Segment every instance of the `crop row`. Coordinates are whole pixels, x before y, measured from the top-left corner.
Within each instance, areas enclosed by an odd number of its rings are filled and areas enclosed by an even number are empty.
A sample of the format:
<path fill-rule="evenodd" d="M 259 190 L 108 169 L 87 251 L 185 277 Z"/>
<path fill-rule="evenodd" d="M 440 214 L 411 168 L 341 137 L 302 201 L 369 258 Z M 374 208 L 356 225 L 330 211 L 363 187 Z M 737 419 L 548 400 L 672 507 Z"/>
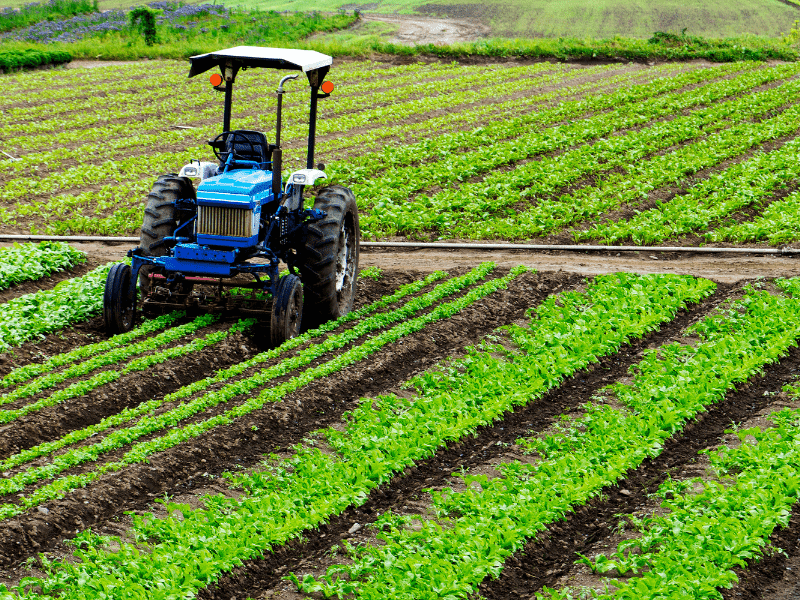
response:
<path fill-rule="evenodd" d="M 340 597 L 381 598 L 406 598 L 466 597 L 477 592 L 477 586 L 486 576 L 498 576 L 507 557 L 524 546 L 525 541 L 597 495 L 644 461 L 660 454 L 665 441 L 682 430 L 686 423 L 725 397 L 726 392 L 780 358 L 800 335 L 800 302 L 750 289 L 742 301 L 688 329 L 702 340 L 695 346 L 673 343 L 648 352 L 634 370 L 633 382 L 611 386 L 622 407 L 597 401 L 585 406 L 586 414 L 543 439 L 534 436 L 526 444 L 541 457 L 533 464 L 511 463 L 495 466 L 503 474 L 495 479 L 464 474 L 465 492 L 455 492 L 449 489 L 434 493 L 430 510 L 436 519 L 415 516 L 422 526 L 407 527 L 401 518 L 384 517 L 385 531 L 379 535 L 383 545 L 366 545 L 353 550 L 350 563 L 331 566 L 320 581 L 308 576 L 305 581 L 297 581 L 303 591 L 319 591 Z"/>
<path fill-rule="evenodd" d="M 630 107 L 645 99 L 664 103 L 663 97 L 675 97 L 669 94 L 689 85 L 696 85 L 732 73 L 730 68 L 690 72 L 649 82 L 626 86 L 611 93 L 563 102 L 551 108 L 521 115 L 510 120 L 494 121 L 470 131 L 460 131 L 424 140 L 416 144 L 387 149 L 375 155 L 368 154 L 331 165 L 332 177 L 353 186 L 363 183 L 393 188 L 410 178 L 411 182 L 398 192 L 389 192 L 388 198 L 395 199 L 421 189 L 421 185 L 436 185 L 444 180 L 437 170 L 444 173 L 461 173 L 462 163 L 473 164 L 486 172 L 496 166 L 490 163 L 484 167 L 486 148 L 491 148 L 505 156 L 514 146 L 525 142 L 533 127 L 542 127 L 574 119 L 579 116 L 613 109 L 611 113 L 585 118 L 582 123 L 594 123 L 593 119 L 605 119 L 626 107 Z M 739 92 L 783 76 L 783 73 L 759 73 L 751 78 Z M 425 166 L 424 173 L 417 175 L 414 171 L 418 163 L 433 159 L 440 159 Z M 356 188 L 360 199 L 369 189 Z M 474 173 L 468 172 L 458 178 L 463 181 Z M 367 205 L 372 204 L 368 196 L 362 201 Z M 452 153 L 458 153 L 458 158 L 451 158 Z M 383 189 L 378 194 L 388 194 Z"/>
<path fill-rule="evenodd" d="M 61 242 L 51 242 L 45 241 L 37 244 L 15 244 L 10 247 L 0 249 L 0 290 L 6 289 L 12 285 L 26 281 L 34 281 L 85 262 L 85 254 Z"/>
<path fill-rule="evenodd" d="M 8 200 L 33 194 L 52 193 L 82 185 L 94 181 L 108 181 L 121 171 L 136 177 L 141 175 L 136 169 L 140 156 L 126 156 L 117 158 L 112 164 L 85 164 L 71 167 L 32 182 L 25 179 L 13 180 L 2 187 L 4 193 Z M 148 160 L 161 164 L 160 171 L 176 168 L 176 158 L 172 151 L 148 155 Z M 323 135 L 326 128 L 332 128 L 335 134 L 352 127 L 346 125 L 336 126 L 335 122 L 350 118 L 345 116 L 338 118 L 327 117 L 320 122 L 319 135 Z M 381 122 L 374 113 L 385 111 L 375 98 L 370 98 L 367 106 L 362 106 L 359 115 L 373 114 L 370 124 Z M 219 127 L 217 122 L 190 131 L 196 139 L 205 139 L 216 134 Z M 303 122 L 295 124 L 288 122 L 284 126 L 284 134 L 286 138 L 301 137 L 307 126 Z M 516 82 L 503 82 L 506 86 L 527 88 L 536 85 L 536 80 L 524 78 Z M 345 97 L 337 101 L 337 105 L 342 104 L 364 103 L 365 98 L 358 97 Z M 159 114 L 160 125 L 158 129 L 163 128 L 163 119 L 170 119 L 170 112 L 161 112 L 166 107 L 156 106 L 154 110 Z M 249 117 L 237 120 L 237 127 L 246 128 L 258 127 L 257 123 L 248 121 Z M 105 139 L 108 133 L 104 127 L 98 127 L 86 131 Z M 195 146 L 181 153 L 190 152 L 194 154 L 207 153 L 208 149 L 201 146 Z M 481 78 L 482 74 L 466 76 L 455 81 L 470 84 L 470 79 Z M 425 85 L 410 85 L 406 87 L 413 92 L 425 92 Z M 206 110 L 214 112 L 209 117 L 218 117 L 218 107 L 212 107 Z M 65 131 L 59 135 L 76 137 L 72 131 Z M 136 131 L 141 131 L 147 124 L 137 123 Z M 363 112 L 367 107 L 378 105 L 372 112 Z M 395 90 L 391 90 L 392 97 L 403 95 Z M 404 107 L 405 103 L 398 103 L 392 107 Z M 92 122 L 96 119 L 93 114 L 87 117 Z M 138 111 L 134 109 L 132 115 L 138 115 Z M 196 111 L 189 112 L 197 117 Z M 287 115 L 291 114 L 287 107 Z M 425 99 L 432 100 L 434 96 Z M 208 101 L 203 99 L 205 105 Z M 113 127 L 127 124 L 123 123 Z"/>
<path fill-rule="evenodd" d="M 61 282 L 51 290 L 44 290 L 14 298 L 0 305 L 0 352 L 34 339 L 51 332 L 99 314 L 102 307 L 102 293 L 111 263 L 96 268 L 85 275 Z"/>
<path fill-rule="evenodd" d="M 777 527 L 787 526 L 792 508 L 800 494 L 800 411 L 785 409 L 766 417 L 776 426 L 765 430 L 758 427 L 734 430 L 741 443 L 738 448 L 723 447 L 707 454 L 718 479 L 709 481 L 698 478 L 683 481 L 667 480 L 658 491 L 667 514 L 631 520 L 638 534 L 635 538 L 621 542 L 611 557 L 604 554 L 585 560 L 595 572 L 606 573 L 614 570 L 625 579 L 612 579 L 613 592 L 599 593 L 594 597 L 604 600 L 653 600 L 680 594 L 700 598 L 724 598 L 718 589 L 731 587 L 738 579 L 734 568 L 748 568 L 748 562 L 764 556 L 770 536 Z M 538 596 L 559 600 L 573 599 L 570 589 L 560 589 Z"/>
<path fill-rule="evenodd" d="M 10 503 L 0 506 L 0 518 L 7 518 L 46 501 L 62 497 L 71 490 L 84 487 L 104 474 L 119 471 L 133 464 L 145 462 L 155 453 L 166 450 L 234 421 L 284 397 L 318 379 L 332 374 L 375 353 L 386 345 L 421 330 L 429 324 L 451 316 L 477 300 L 494 292 L 526 269 L 520 268 L 504 278 L 491 280 L 475 288 L 457 300 L 440 304 L 427 314 L 405 321 L 376 335 L 319 365 L 311 368 L 274 387 L 267 388 L 244 402 L 214 416 L 179 426 L 180 422 L 242 394 L 248 394 L 264 383 L 296 368 L 295 361 L 288 359 L 274 367 L 205 395 L 165 413 L 152 416 L 145 416 L 130 428 L 113 432 L 102 441 L 90 447 L 83 447 L 57 456 L 50 465 L 50 473 L 35 468 L 32 480 L 50 476 L 83 462 L 93 460 L 102 453 L 117 449 L 143 436 L 166 429 L 165 435 L 134 444 L 119 460 L 101 465 L 96 470 L 61 478 L 39 488 L 21 499 L 19 504 Z M 491 269 L 494 265 L 488 264 L 440 286 L 438 290 L 446 296 L 463 287 L 471 280 L 482 279 L 487 269 Z M 330 344 L 322 343 L 329 350 L 347 344 L 340 339 Z M 298 362 L 302 365 L 314 360 L 304 356 Z M 383 325 L 391 324 L 391 319 L 383 319 Z M 387 312 L 377 317 L 389 316 Z"/>
<path fill-rule="evenodd" d="M 438 183 L 439 179 L 466 168 L 467 174 L 480 173 L 512 159 L 519 151 L 510 156 L 501 149 L 496 153 L 491 151 L 496 140 L 510 138 L 530 130 L 532 124 L 547 124 L 574 117 L 589 111 L 601 111 L 623 103 L 629 106 L 637 100 L 670 91 L 733 71 L 732 66 L 722 68 L 693 72 L 673 78 L 658 80 L 651 84 L 634 86 L 608 96 L 564 103 L 561 107 L 519 118 L 507 123 L 494 123 L 467 134 L 449 136 L 441 142 L 420 144 L 405 151 L 401 148 L 393 153 L 394 157 L 405 156 L 404 161 L 439 157 L 461 148 L 482 148 L 478 153 L 457 154 L 454 158 L 428 164 L 422 169 L 411 166 L 391 168 L 372 182 L 379 165 L 385 164 L 386 152 L 379 153 L 369 162 L 362 162 L 348 171 L 348 183 L 367 195 L 360 202 L 367 205 L 373 202 L 372 195 L 394 190 L 394 196 Z M 140 196 L 145 192 L 146 182 L 105 185 L 100 190 L 73 196 L 58 196 L 45 205 L 38 203 L 17 206 L 0 212 L 0 219 L 8 223 L 38 215 L 48 222 L 48 228 L 55 233 L 62 233 L 66 230 L 86 230 L 107 233 L 138 227 L 140 217 Z M 187 161 L 194 154 L 191 150 L 180 154 L 152 155 L 143 159 L 132 159 L 136 170 L 158 172 L 166 167 L 159 161 L 180 162 L 181 156 Z M 100 182 L 113 176 L 109 169 L 115 171 L 125 165 L 111 163 L 106 166 L 91 166 L 84 170 L 76 167 L 75 174 L 81 181 L 88 177 Z M 84 206 L 91 207 L 96 214 L 113 211 L 112 217 L 100 220 L 94 217 L 65 217 Z M 747 85 L 753 86 L 790 73 L 776 70 L 752 77 Z M 56 179 L 46 178 L 37 183 L 45 189 L 50 185 L 69 186 L 74 183 L 63 172 Z M 600 115 L 607 127 L 615 121 L 611 116 Z M 7 184 L 6 189 L 13 195 L 12 188 L 24 179 Z M 513 148 L 518 143 L 512 139 L 504 145 Z M 565 137 L 556 133 L 555 137 L 563 143 Z M 366 183 L 358 185 L 359 178 L 368 178 Z M 337 164 L 331 170 L 335 175 L 340 168 Z M 131 163 L 124 170 L 135 168 Z M 492 160 L 483 158 L 488 153 Z M 434 178 L 431 174 L 442 174 Z"/>
<path fill-rule="evenodd" d="M 457 232 L 494 213 L 504 214 L 506 208 L 520 202 L 521 198 L 544 198 L 587 175 L 629 165 L 657 151 L 768 112 L 784 105 L 787 99 L 800 94 L 800 85 L 793 81 L 775 89 L 770 89 L 722 103 L 722 99 L 740 93 L 771 80 L 764 72 L 747 73 L 732 80 L 709 84 L 686 93 L 675 93 L 629 104 L 622 102 L 620 107 L 610 112 L 555 128 L 538 131 L 489 147 L 492 157 L 476 156 L 471 162 L 465 154 L 428 166 L 429 180 L 444 186 L 453 173 L 465 171 L 468 175 L 539 154 L 602 138 L 593 144 L 575 147 L 562 153 L 518 165 L 510 172 L 498 171 L 477 182 L 451 186 L 429 197 L 422 194 L 409 203 L 401 197 L 426 183 L 417 183 L 412 175 L 397 178 L 401 183 L 386 176 L 388 192 L 378 185 L 376 191 L 357 190 L 378 201 L 360 221 L 367 232 L 390 235 L 397 233 L 412 234 L 437 228 L 443 234 Z M 661 123 L 658 119 L 700 105 L 708 107 Z M 645 124 L 642 129 L 604 138 L 608 133 Z"/>
<path fill-rule="evenodd" d="M 705 240 L 712 242 L 728 241 L 735 242 L 752 242 L 767 241 L 773 245 L 788 243 L 800 239 L 800 192 L 795 191 L 783 200 L 774 202 L 753 220 L 716 229 L 705 234 Z"/>
<path fill-rule="evenodd" d="M 73 365 L 62 371 L 45 375 L 0 396 L 0 406 L 33 397 L 70 379 L 79 379 L 105 367 L 118 367 L 100 373 L 75 385 L 76 389 L 72 386 L 13 410 L 0 410 L 0 423 L 6 423 L 45 407 L 54 405 L 76 395 L 81 395 L 111 380 L 115 380 L 130 370 L 145 370 L 137 366 L 142 363 L 156 364 L 152 362 L 155 355 L 147 354 L 175 342 L 186 336 L 192 335 L 218 320 L 214 315 L 202 315 L 191 322 L 171 328 L 164 332 L 133 344 L 119 347 L 80 363 Z M 144 355 L 124 367 L 120 364 L 138 355 Z M 168 351 L 162 354 L 168 355 L 172 353 Z"/>
<path fill-rule="evenodd" d="M 509 94 L 530 88 L 537 80 L 526 77 L 502 79 L 503 70 L 499 75 L 500 81 L 488 81 L 469 91 L 458 90 L 462 78 L 433 81 L 419 85 L 409 84 L 405 86 L 409 95 L 429 94 L 418 98 L 391 103 L 396 93 L 403 97 L 402 91 L 389 90 L 381 93 L 350 97 L 343 95 L 330 104 L 320 104 L 325 116 L 319 120 L 317 135 L 329 135 L 345 131 L 352 128 L 394 121 L 422 111 L 452 107 L 456 93 L 458 105 Z M 208 102 L 209 94 L 215 93 L 206 88 L 206 92 L 195 94 L 196 100 L 172 98 L 169 105 L 149 108 L 144 113 L 152 112 L 152 117 L 136 124 L 139 129 L 154 131 L 164 127 L 164 122 L 197 124 L 200 136 L 219 133 L 220 104 Z M 101 141 L 111 135 L 130 135 L 130 119 L 138 116 L 142 109 L 133 108 L 127 113 L 114 114 L 113 122 L 104 126 L 64 130 L 65 124 L 52 124 L 56 129 L 42 135 L 21 135 L 10 140 L 10 147 L 25 151 L 52 146 L 54 142 Z M 308 133 L 305 118 L 307 109 L 303 101 L 288 105 L 284 116 L 285 139 L 295 139 Z M 274 125 L 272 114 L 250 114 L 233 114 L 237 128 L 268 130 Z M 184 105 L 201 100 L 205 108 L 186 109 Z M 524 68 L 534 74 L 547 68 L 532 66 Z M 333 109 L 338 106 L 349 107 L 350 111 L 339 114 Z M 469 80 L 482 79 L 479 75 L 465 77 Z M 86 124 L 90 125 L 94 122 L 86 117 Z M 519 69 L 514 69 L 513 73 L 519 74 Z M 71 118 L 65 118 L 66 125 Z"/>
<path fill-rule="evenodd" d="M 107 121 L 128 120 L 134 117 L 152 118 L 161 115 L 169 115 L 178 110 L 185 118 L 194 113 L 194 121 L 219 117 L 219 106 L 207 101 L 213 93 L 204 77 L 182 93 L 175 93 L 174 87 L 167 85 L 161 95 L 154 98 L 143 97 L 139 94 L 121 95 L 118 102 L 112 100 L 110 106 L 87 107 L 86 111 L 71 113 L 51 118 L 20 122 L 9 126 L 10 143 L 14 144 L 15 137 L 19 137 L 21 142 L 26 136 L 68 129 L 81 129 Z M 442 79 L 436 71 L 433 79 L 426 80 L 418 76 L 394 77 L 387 81 L 376 81 L 382 87 L 387 87 L 382 91 L 375 90 L 375 85 L 354 86 L 348 90 L 348 94 L 337 98 L 328 108 L 328 119 L 339 114 L 385 105 L 389 100 L 404 101 L 411 97 L 452 94 L 462 83 L 466 86 L 482 86 L 496 84 L 497 79 L 507 83 L 518 78 L 552 70 L 566 70 L 546 63 L 536 65 L 514 67 L 500 71 L 493 71 L 488 67 L 454 67 L 448 78 Z M 237 101 L 242 107 L 257 101 L 263 102 L 264 92 L 243 83 L 241 93 L 237 87 Z M 300 88 L 285 105 L 287 113 L 302 112 L 307 102 L 305 91 Z"/>
<path fill-rule="evenodd" d="M 25 108 L 35 109 L 39 106 L 49 106 L 56 110 L 60 107 L 69 110 L 79 108 L 81 100 L 102 96 L 111 97 L 134 90 L 144 95 L 159 94 L 166 87 L 173 90 L 176 83 L 187 78 L 186 63 L 165 61 L 157 63 L 110 64 L 98 72 L 105 80 L 97 82 L 98 77 L 75 78 L 74 73 L 51 71 L 47 73 L 27 73 L 5 79 L 9 82 L 0 95 L 11 106 L 14 100 L 25 98 L 24 106 L 11 115 L 25 118 Z M 415 63 L 399 66 L 388 66 L 369 61 L 355 61 L 335 65 L 335 83 L 356 85 L 365 81 L 389 81 L 394 77 L 421 73 L 425 75 L 451 69 L 455 65 L 444 63 Z M 274 77 L 257 72 L 247 74 L 263 95 L 274 92 Z"/>
<path fill-rule="evenodd" d="M 75 161 L 79 164 L 92 164 L 106 160 L 118 160 L 137 150 L 146 150 L 154 144 L 195 144 L 202 133 L 214 134 L 213 126 L 201 131 L 180 129 L 172 131 L 163 131 L 163 126 L 149 132 L 139 125 L 135 130 L 106 141 L 100 146 L 90 141 L 74 149 L 55 149 L 27 154 L 9 164 L 6 172 L 18 176 L 35 176 L 39 165 L 46 164 L 51 171 L 67 160 Z M 416 124 L 414 135 L 438 133 L 456 126 L 478 125 L 493 117 L 494 112 L 518 111 L 535 103 L 584 92 L 598 87 L 633 81 L 650 73 L 645 73 L 619 75 L 604 81 L 594 81 L 542 94 L 509 100 L 500 99 L 487 105 L 473 107 L 461 112 L 453 112 Z M 371 129 L 367 132 L 318 140 L 319 155 L 328 155 L 335 151 L 375 143 L 382 139 L 402 137 L 409 134 L 406 127 L 399 125 L 388 125 Z M 601 66 L 570 73 L 577 79 L 603 73 L 610 70 L 609 66 Z M 537 80 L 538 84 L 544 86 L 563 80 L 563 76 L 557 73 L 549 76 L 545 75 Z M 193 145 L 199 157 L 207 149 Z M 287 146 L 287 151 L 291 154 L 295 149 Z M 80 152 L 91 148 L 93 152 Z M 658 72 L 668 72 L 661 68 Z"/>
<path fill-rule="evenodd" d="M 279 347 L 260 354 L 247 361 L 243 361 L 229 368 L 220 370 L 213 375 L 186 386 L 166 397 L 153 399 L 106 418 L 100 422 L 80 430 L 74 431 L 58 440 L 47 442 L 26 450 L 0 461 L 0 470 L 6 470 L 18 467 L 41 457 L 50 455 L 67 446 L 79 442 L 130 422 L 137 418 L 154 412 L 168 402 L 187 397 L 209 388 L 215 384 L 229 380 L 262 363 L 276 358 L 330 332 L 347 323 L 361 319 L 368 315 L 393 304 L 406 297 L 415 294 L 432 283 L 446 277 L 445 272 L 434 272 L 423 279 L 400 287 L 393 293 L 353 312 L 289 340 Z M 153 320 L 146 323 L 136 331 L 143 330 L 157 321 Z"/>
<path fill-rule="evenodd" d="M 311 345 L 273 366 L 234 382 L 156 415 L 152 413 L 161 406 L 189 396 L 214 383 L 224 382 L 277 354 L 275 350 L 263 353 L 254 358 L 217 373 L 215 376 L 196 382 L 162 398 L 143 403 L 149 409 L 134 426 L 114 431 L 100 442 L 60 454 L 50 464 L 23 472 L 8 481 L 8 494 L 30 483 L 54 476 L 78 464 L 97 460 L 101 455 L 129 444 L 142 437 L 164 430 L 169 430 L 168 437 L 183 436 L 189 430 L 189 437 L 194 437 L 197 423 L 181 429 L 172 429 L 181 422 L 241 395 L 247 394 L 275 379 L 307 365 L 327 353 L 342 347 L 374 331 L 408 318 L 443 298 L 453 294 L 485 277 L 493 268 L 492 263 L 487 263 L 462 276 L 439 285 L 432 291 L 408 302 L 402 307 L 367 318 L 344 332 L 327 337 L 323 342 Z M 164 446 L 164 439 L 158 439 L 137 445 L 125 457 L 136 463 L 153 451 L 148 448 Z M 34 506 L 43 498 L 50 498 L 53 490 L 62 491 L 65 483 L 61 480 L 37 491 L 28 498 L 25 507 Z M 18 513 L 20 509 L 17 505 L 0 506 L 0 517 Z M 210 428 L 220 424 L 213 418 L 200 423 Z M 142 414 L 141 406 L 128 414 Z M 36 449 L 25 456 L 42 455 Z M 277 350 L 285 351 L 283 346 Z M 79 382 L 77 388 L 85 382 Z"/>
<path fill-rule="evenodd" d="M 746 161 L 735 165 L 709 177 L 667 203 L 661 204 L 652 209 L 641 212 L 629 219 L 601 225 L 575 236 L 579 240 L 595 239 L 611 244 L 630 239 L 636 244 L 646 245 L 693 232 L 706 230 L 710 224 L 738 210 L 758 205 L 773 194 L 776 188 L 785 188 L 800 176 L 800 163 L 796 160 L 800 140 L 794 139 L 777 150 L 767 153 L 758 152 Z"/>
<path fill-rule="evenodd" d="M 573 372 L 598 360 L 598 356 L 616 351 L 621 344 L 656 328 L 687 302 L 697 301 L 714 289 L 713 283 L 688 277 L 619 275 L 599 278 L 585 293 L 569 293 L 550 299 L 537 310 L 538 316 L 529 330 L 520 328 L 516 337 L 521 349 L 511 360 L 492 358 L 498 352 L 511 359 L 501 346 L 475 351 L 449 373 L 441 372 L 415 380 L 420 393 L 415 403 L 391 397 L 365 401 L 351 414 L 344 433 L 327 432 L 330 443 L 338 450 L 335 456 L 307 446 L 285 464 L 236 479 L 246 489 L 240 498 L 206 497 L 205 509 L 191 510 L 188 506 L 168 505 L 170 511 L 181 511 L 181 516 L 158 520 L 149 516 L 135 517 L 133 534 L 138 544 L 122 543 L 116 553 L 102 547 L 108 541 L 99 537 L 78 553 L 82 561 L 52 565 L 51 575 L 40 581 L 41 594 L 20 593 L 20 597 L 100 597 L 107 593 L 119 598 L 161 598 L 186 596 L 213 581 L 222 573 L 326 520 L 352 504 L 362 504 L 370 490 L 417 460 L 431 454 L 448 441 L 461 438 L 479 424 L 493 420 L 514 405 L 529 402 Z M 506 277 L 488 283 L 449 305 L 442 305 L 425 318 L 435 319 L 438 311 L 450 313 L 493 289 L 503 286 L 519 272 L 519 268 Z M 352 361 L 349 352 L 363 353 L 360 346 L 332 360 L 333 370 L 325 364 L 311 370 L 331 372 Z M 372 339 L 392 337 L 413 324 L 411 320 Z M 285 394 L 281 386 L 266 392 L 273 397 Z M 466 384 L 470 392 L 460 393 L 460 384 Z M 492 359 L 495 372 L 484 369 Z"/>
<path fill-rule="evenodd" d="M 704 169 L 712 168 L 726 160 L 739 156 L 753 148 L 781 137 L 796 135 L 798 128 L 798 107 L 793 105 L 776 116 L 756 123 L 741 123 L 669 152 L 630 164 L 624 173 L 612 174 L 600 180 L 593 186 L 584 187 L 570 194 L 565 194 L 557 198 L 541 198 L 533 205 L 512 216 L 488 218 L 482 222 L 468 223 L 452 231 L 453 235 L 475 238 L 504 238 L 515 239 L 547 235 L 586 219 L 592 219 L 625 205 L 635 207 L 647 199 L 651 192 L 663 186 L 683 184 L 692 175 Z"/>
<path fill-rule="evenodd" d="M 67 125 L 73 129 L 94 124 L 86 115 L 97 113 L 101 121 L 128 116 L 127 111 L 133 109 L 144 110 L 143 115 L 155 113 L 151 107 L 174 108 L 181 106 L 204 108 L 207 102 L 208 83 L 205 77 L 192 81 L 185 81 L 185 68 L 181 65 L 178 72 L 173 71 L 154 79 L 146 79 L 147 85 L 132 90 L 129 83 L 111 94 L 62 99 L 57 103 L 41 104 L 34 107 L 27 106 L 8 110 L 5 114 L 17 124 L 10 130 L 26 134 L 47 132 L 58 126 Z M 349 96 L 358 96 L 384 88 L 404 86 L 409 83 L 455 76 L 477 71 L 454 64 L 435 63 L 422 70 L 384 72 L 383 77 L 357 83 L 346 76 L 334 78 L 338 88 L 345 85 Z M 269 96 L 275 85 L 275 74 L 260 74 L 256 71 L 252 75 L 246 73 L 247 83 L 236 90 L 237 102 L 247 103 Z M 302 105 L 306 98 L 297 98 L 305 93 L 290 94 L 286 93 L 285 106 L 296 104 Z M 186 89 L 176 89 L 175 84 L 182 80 Z"/>

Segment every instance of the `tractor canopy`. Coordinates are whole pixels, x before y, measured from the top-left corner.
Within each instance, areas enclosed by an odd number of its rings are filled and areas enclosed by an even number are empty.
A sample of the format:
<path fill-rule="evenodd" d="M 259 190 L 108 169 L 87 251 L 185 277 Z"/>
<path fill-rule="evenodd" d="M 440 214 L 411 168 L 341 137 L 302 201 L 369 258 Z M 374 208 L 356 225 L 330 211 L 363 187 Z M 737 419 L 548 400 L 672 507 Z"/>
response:
<path fill-rule="evenodd" d="M 308 75 L 310 81 L 315 87 L 319 85 L 332 64 L 332 57 L 318 52 L 309 50 L 247 46 L 239 46 L 190 57 L 191 65 L 189 76 L 190 78 L 203 73 L 218 65 L 224 76 L 226 67 L 231 68 L 234 72 L 242 68 L 266 68 L 302 71 Z"/>

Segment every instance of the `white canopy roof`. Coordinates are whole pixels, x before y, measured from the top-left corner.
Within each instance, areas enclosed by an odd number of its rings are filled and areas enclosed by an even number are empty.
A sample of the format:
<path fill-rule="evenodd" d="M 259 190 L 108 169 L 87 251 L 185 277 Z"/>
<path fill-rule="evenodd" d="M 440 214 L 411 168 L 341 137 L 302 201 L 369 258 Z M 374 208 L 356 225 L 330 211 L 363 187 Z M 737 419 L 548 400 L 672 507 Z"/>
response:
<path fill-rule="evenodd" d="M 191 66 L 189 77 L 198 75 L 217 65 L 223 64 L 232 58 L 235 65 L 242 67 L 298 70 L 306 73 L 332 64 L 332 57 L 315 51 L 294 49 L 258 47 L 254 46 L 240 46 L 191 57 Z"/>

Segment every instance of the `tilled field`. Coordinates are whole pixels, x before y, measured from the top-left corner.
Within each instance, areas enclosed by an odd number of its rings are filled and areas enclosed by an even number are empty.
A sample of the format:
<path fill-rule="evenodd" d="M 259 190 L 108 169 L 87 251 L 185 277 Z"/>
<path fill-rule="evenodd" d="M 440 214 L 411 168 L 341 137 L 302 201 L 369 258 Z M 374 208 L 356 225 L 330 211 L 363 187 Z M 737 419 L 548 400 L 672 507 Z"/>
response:
<path fill-rule="evenodd" d="M 442 272 L 385 271 L 377 280 L 360 278 L 357 308 L 349 317 L 264 352 L 249 322 L 167 315 L 141 324 L 143 333 L 105 340 L 99 320 L 89 320 L 63 341 L 56 335 L 5 354 L 0 369 L 0 556 L 5 584 L 24 597 L 105 598 L 294 598 L 332 594 L 343 598 L 530 597 L 578 598 L 592 588 L 605 597 L 642 598 L 689 588 L 699 596 L 788 598 L 797 582 L 784 576 L 800 555 L 796 518 L 790 518 L 800 471 L 792 436 L 800 417 L 796 388 L 800 307 L 795 280 L 719 283 L 683 275 L 609 275 L 586 279 L 575 274 L 501 268 L 488 264 Z M 658 544 L 624 550 L 657 531 Z M 746 462 L 755 458 L 769 477 L 765 480 Z M 675 518 L 668 529 L 646 517 Z M 736 423 L 746 434 L 725 433 Z M 720 457 L 698 453 L 722 448 Z M 726 527 L 702 529 L 711 520 Z"/>

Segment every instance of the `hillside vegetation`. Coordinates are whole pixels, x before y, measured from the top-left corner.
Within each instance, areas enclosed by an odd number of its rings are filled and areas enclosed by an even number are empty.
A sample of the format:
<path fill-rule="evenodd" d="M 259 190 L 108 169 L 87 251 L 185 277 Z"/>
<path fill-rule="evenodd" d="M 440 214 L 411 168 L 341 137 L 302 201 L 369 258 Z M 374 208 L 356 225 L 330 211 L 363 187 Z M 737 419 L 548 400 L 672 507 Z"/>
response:
<path fill-rule="evenodd" d="M 734 37 L 745 35 L 776 37 L 788 31 L 794 20 L 800 18 L 800 4 L 794 6 L 791 0 L 728 0 L 724 2 L 709 2 L 701 0 L 663 0 L 656 2 L 640 0 L 488 0 L 479 3 L 472 0 L 381 0 L 374 2 L 354 3 L 350 0 L 225 0 L 224 5 L 271 10 L 312 10 L 331 11 L 340 9 L 379 13 L 421 13 L 432 16 L 479 20 L 490 26 L 492 34 L 505 37 L 610 37 L 621 35 L 626 37 L 649 38 L 655 30 L 679 32 L 685 28 L 692 34 L 710 37 Z"/>

